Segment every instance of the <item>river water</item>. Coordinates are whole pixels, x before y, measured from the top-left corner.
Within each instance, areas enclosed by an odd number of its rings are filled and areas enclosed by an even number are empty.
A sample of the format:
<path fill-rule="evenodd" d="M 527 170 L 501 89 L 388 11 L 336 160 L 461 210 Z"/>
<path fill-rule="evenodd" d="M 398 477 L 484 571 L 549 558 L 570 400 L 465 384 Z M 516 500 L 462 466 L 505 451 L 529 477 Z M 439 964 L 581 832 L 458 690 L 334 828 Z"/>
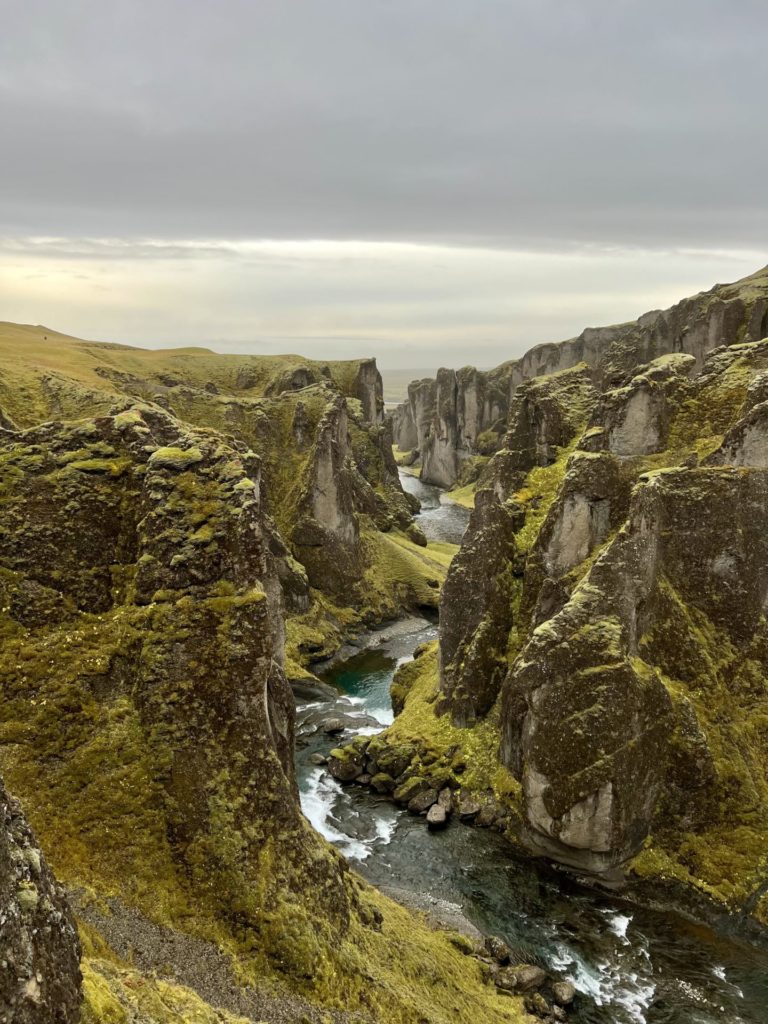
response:
<path fill-rule="evenodd" d="M 376 885 L 404 890 L 455 908 L 481 931 L 503 937 L 522 959 L 533 961 L 570 980 L 583 993 L 570 1020 L 584 1024 L 764 1024 L 768 1021 L 768 954 L 730 942 L 673 914 L 647 910 L 595 892 L 545 864 L 515 858 L 500 835 L 453 822 L 444 832 L 429 833 L 422 819 L 413 817 L 361 787 L 340 785 L 310 759 L 312 753 L 325 753 L 338 742 L 320 732 L 304 733 L 297 750 L 297 770 L 304 811 L 313 825 L 346 855 L 358 871 Z M 340 691 L 339 709 L 353 717 L 368 714 L 384 726 L 393 720 L 388 688 L 398 665 L 410 659 L 415 646 L 438 635 L 435 622 L 410 617 L 374 633 L 364 648 L 334 662 L 322 676 Z M 469 517 L 467 511 L 441 500 L 440 491 L 403 474 L 403 485 L 423 502 L 419 524 L 430 539 L 458 541 Z M 353 725 L 342 739 L 379 730 L 367 720 L 358 729 Z M 319 705 L 305 705 L 298 710 L 299 734 L 302 722 Z"/>

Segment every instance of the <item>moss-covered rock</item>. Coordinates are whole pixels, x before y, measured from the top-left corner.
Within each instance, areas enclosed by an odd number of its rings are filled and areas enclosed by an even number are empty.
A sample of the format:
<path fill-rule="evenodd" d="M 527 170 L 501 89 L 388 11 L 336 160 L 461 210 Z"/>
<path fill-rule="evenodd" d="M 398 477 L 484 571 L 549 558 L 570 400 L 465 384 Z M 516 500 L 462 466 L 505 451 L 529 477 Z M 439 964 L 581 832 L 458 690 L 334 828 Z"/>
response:
<path fill-rule="evenodd" d="M 0 779 L 0 921 L 2 925 L 0 944 L 0 1018 L 18 1024 L 76 1024 L 80 1015 L 81 991 L 80 948 L 73 916 L 63 890 L 54 878 L 17 801 L 7 794 Z"/>
<path fill-rule="evenodd" d="M 422 463 L 422 480 L 450 488 L 455 485 L 466 462 L 478 454 L 490 454 L 498 449 L 522 383 L 586 363 L 602 391 L 624 385 L 637 368 L 661 357 L 679 359 L 678 352 L 699 370 L 709 353 L 721 345 L 731 346 L 768 337 L 768 268 L 731 285 L 720 285 L 682 301 L 665 311 L 654 310 L 629 323 L 584 330 L 578 337 L 558 343 L 538 345 L 521 357 L 484 372 L 468 366 L 458 371 L 440 369 L 435 377 L 410 383 L 407 400 L 392 413 L 393 437 L 402 452 L 418 449 Z M 640 441 L 647 452 L 664 446 L 665 414 L 657 400 L 663 400 L 650 379 L 635 388 L 626 421 L 609 424 L 615 446 L 628 445 L 636 455 Z"/>
<path fill-rule="evenodd" d="M 768 797 L 764 785 L 765 599 L 768 559 L 765 543 L 768 342 L 742 342 L 738 333 L 706 356 L 713 339 L 686 354 L 660 356 L 649 364 L 622 369 L 618 349 L 607 389 L 601 396 L 583 367 L 522 384 L 513 402 L 508 437 L 479 480 L 475 512 L 442 594 L 440 651 L 401 670 L 393 685 L 400 715 L 379 742 L 414 745 L 406 776 L 424 778 L 424 754 L 448 760 L 477 822 L 491 799 L 510 839 L 564 863 L 605 876 L 671 880 L 731 908 L 744 908 L 764 921 L 763 879 Z M 703 322 L 716 322 L 723 309 L 714 297 Z"/>
<path fill-rule="evenodd" d="M 293 769 L 293 699 L 283 671 L 283 607 L 290 592 L 295 613 L 290 640 L 295 651 L 328 642 L 324 624 L 334 617 L 336 642 L 360 613 L 331 604 L 322 594 L 298 613 L 301 575 L 268 516 L 261 486 L 263 463 L 245 443 L 208 429 L 190 428 L 154 404 L 138 404 L 109 415 L 67 424 L 53 423 L 0 437 L 0 628 L 4 640 L 0 653 L 0 763 L 7 779 L 20 795 L 61 880 L 96 901 L 117 900 L 141 921 L 225 951 L 231 959 L 236 984 L 286 987 L 325 1008 L 409 1024 L 428 1016 L 441 1024 L 471 1011 L 478 1021 L 520 1020 L 518 1006 L 501 1007 L 483 985 L 478 965 L 461 958 L 448 938 L 382 898 L 352 874 L 341 856 L 312 831 L 299 809 Z M 102 946 L 90 949 L 85 966 L 85 1020 L 144 1021 L 221 1020 L 204 996 L 177 981 L 147 977 L 146 969 L 118 964 Z M 395 529 L 384 536 L 364 514 L 359 539 L 369 572 L 376 561 L 388 567 L 369 606 L 372 617 L 401 600 L 437 600 L 435 588 L 453 551 L 437 551 L 437 561 Z M 16 900 L 21 913 L 35 913 L 37 895 L 30 883 Z M 121 472 L 81 470 L 76 464 L 93 459 L 118 464 Z M 167 451 L 197 454 L 193 462 L 166 455 Z"/>

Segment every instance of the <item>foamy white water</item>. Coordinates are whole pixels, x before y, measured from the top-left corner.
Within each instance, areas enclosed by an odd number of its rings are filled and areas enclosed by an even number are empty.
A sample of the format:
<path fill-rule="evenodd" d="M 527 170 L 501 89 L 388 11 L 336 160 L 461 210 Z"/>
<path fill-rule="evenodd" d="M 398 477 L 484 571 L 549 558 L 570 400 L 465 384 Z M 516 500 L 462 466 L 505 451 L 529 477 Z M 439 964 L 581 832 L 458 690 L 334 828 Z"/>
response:
<path fill-rule="evenodd" d="M 344 855 L 350 859 L 361 861 L 367 859 L 375 846 L 389 843 L 396 827 L 396 816 L 392 815 L 391 820 L 380 816 L 369 816 L 366 820 L 375 830 L 370 839 L 353 838 L 338 827 L 339 820 L 335 812 L 338 805 L 345 802 L 351 805 L 351 800 L 340 784 L 319 766 L 306 780 L 304 790 L 301 794 L 301 804 L 303 812 L 314 828 L 329 841 L 339 848 Z M 348 814 L 359 818 L 359 814 L 346 808 Z"/>

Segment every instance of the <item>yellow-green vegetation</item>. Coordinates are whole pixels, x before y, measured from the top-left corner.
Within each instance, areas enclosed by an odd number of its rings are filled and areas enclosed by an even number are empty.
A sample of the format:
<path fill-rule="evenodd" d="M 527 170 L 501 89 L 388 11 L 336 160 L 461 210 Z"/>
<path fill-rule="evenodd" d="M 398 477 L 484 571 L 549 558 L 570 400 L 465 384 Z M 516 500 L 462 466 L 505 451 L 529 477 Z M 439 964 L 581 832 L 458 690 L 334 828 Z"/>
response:
<path fill-rule="evenodd" d="M 45 327 L 0 322 L 0 408 L 21 427 L 47 420 L 54 410 L 64 418 L 107 411 L 121 393 L 144 399 L 180 386 L 253 398 L 262 397 L 295 371 L 306 371 L 309 379 L 330 378 L 344 393 L 352 395 L 360 367 L 360 360 L 329 361 L 321 362 L 294 355 L 262 356 L 222 355 L 200 347 L 147 350 L 124 345 L 80 340 Z"/>
<path fill-rule="evenodd" d="M 745 346 L 741 356 L 729 362 L 723 371 L 714 375 L 700 387 L 696 387 L 690 397 L 684 398 L 679 408 L 675 412 L 665 450 L 655 455 L 642 457 L 642 466 L 649 469 L 677 465 L 692 453 L 703 459 L 719 447 L 727 430 L 737 421 L 747 393 L 747 388 L 757 369 L 750 358 L 752 346 Z"/>
<path fill-rule="evenodd" d="M 426 547 L 420 547 L 399 530 L 383 533 L 368 528 L 363 534 L 367 564 L 364 581 L 366 609 L 372 614 L 374 620 L 392 617 L 398 610 L 408 607 L 437 608 L 440 588 L 451 561 L 458 549 L 457 545 L 441 542 L 432 542 Z"/>
<path fill-rule="evenodd" d="M 321 592 L 312 590 L 309 609 L 304 613 L 290 615 L 286 621 L 286 656 L 289 664 L 287 668 L 292 679 L 310 675 L 305 668 L 311 661 L 330 656 L 342 645 L 345 634 L 361 624 L 361 615 L 352 608 L 339 606 Z"/>
<path fill-rule="evenodd" d="M 312 590 L 310 606 L 305 613 L 289 615 L 286 624 L 286 653 L 290 678 L 308 676 L 306 668 L 311 662 L 331 655 L 344 642 L 344 637 L 374 623 L 393 618 L 410 608 L 437 609 L 440 590 L 450 563 L 458 550 L 458 546 L 445 542 L 430 541 L 426 548 L 417 545 L 401 530 L 392 530 L 386 533 L 379 532 L 370 523 L 362 529 L 362 541 L 366 562 L 359 600 L 349 605 L 340 605 L 318 591 Z"/>
<path fill-rule="evenodd" d="M 83 995 L 82 1024 L 159 1024 L 250 1024 L 250 1020 L 212 1007 L 188 988 L 146 975 L 126 965 L 120 966 L 108 960 L 87 957 L 83 962 Z"/>
<path fill-rule="evenodd" d="M 410 472 L 414 475 L 418 475 L 419 467 L 412 465 L 410 461 L 413 455 L 413 451 L 407 451 L 401 450 L 395 443 L 392 448 L 394 458 L 397 465 L 406 472 Z"/>
<path fill-rule="evenodd" d="M 446 496 L 452 501 L 464 507 L 470 509 L 474 507 L 477 484 L 476 481 L 460 487 L 454 488 L 446 492 Z"/>
<path fill-rule="evenodd" d="M 658 875 L 682 880 L 735 909 L 741 906 L 768 873 L 768 783 L 764 768 L 768 758 L 768 695 L 765 690 L 764 651 L 768 638 L 768 624 L 764 616 L 749 649 L 739 651 L 725 631 L 717 628 L 705 613 L 684 600 L 666 578 L 660 581 L 661 611 L 651 631 L 639 641 L 640 655 L 652 660 L 676 707 L 693 710 L 698 727 L 706 738 L 713 776 L 709 783 L 703 817 L 694 828 L 675 828 L 672 814 L 669 827 L 660 826 L 631 865 L 639 876 Z M 673 741 L 673 752 L 692 743 L 683 715 Z"/>
<path fill-rule="evenodd" d="M 556 460 L 547 466 L 535 466 L 528 474 L 522 486 L 514 495 L 514 500 L 523 505 L 526 511 L 525 523 L 515 536 L 516 545 L 521 552 L 527 552 L 531 550 L 552 504 L 557 495 L 566 473 L 568 460 L 577 447 L 579 440 L 578 434 L 567 447 L 559 450 Z"/>
<path fill-rule="evenodd" d="M 361 918 L 353 922 L 348 932 L 337 935 L 334 962 L 338 973 L 315 984 L 292 985 L 292 993 L 298 992 L 325 1008 L 348 1011 L 362 1022 L 391 1021 L 395 1024 L 419 1024 L 426 1020 L 438 1024 L 471 1018 L 485 1024 L 521 1024 L 528 1019 L 518 1002 L 483 981 L 480 963 L 470 955 L 473 945 L 456 933 L 433 926 L 426 917 L 400 907 L 352 874 L 348 882 L 360 901 Z M 242 1018 L 213 1007 L 188 988 L 142 972 L 118 958 L 92 926 L 80 924 L 84 948 L 84 1024 L 175 1024 L 241 1024 Z M 285 994 L 291 1007 L 291 993 L 275 978 L 257 974 L 246 961 L 234 959 L 232 965 L 245 983 L 261 988 L 277 1005 Z"/>
<path fill-rule="evenodd" d="M 466 940 L 456 934 L 432 927 L 426 919 L 396 905 L 366 885 L 363 896 L 364 905 L 374 917 L 382 916 L 380 930 L 360 929 L 350 935 L 344 945 L 349 956 L 355 958 L 363 982 L 355 1003 L 367 1005 L 374 1021 L 391 1021 L 395 1024 L 428 1021 L 438 1024 L 467 1020 L 485 1024 L 517 1023 L 530 1020 L 517 999 L 512 999 L 484 981 L 478 961 L 466 953 Z"/>
<path fill-rule="evenodd" d="M 148 921 L 210 943 L 232 960 L 232 969 L 242 984 L 291 989 L 320 1006 L 359 1012 L 364 1019 L 443 1024 L 472 1012 L 479 1021 L 520 1020 L 518 1005 L 482 983 L 479 964 L 447 937 L 383 898 L 351 874 L 339 854 L 314 833 L 299 812 L 289 775 L 290 693 L 275 666 L 279 637 L 264 519 L 248 473 L 250 457 L 206 431 L 190 432 L 153 408 L 145 414 L 44 429 L 45 444 L 6 439 L 0 471 L 4 553 L 10 564 L 0 572 L 0 679 L 0 771 L 20 799 L 57 876 L 99 902 L 113 897 Z M 364 516 L 363 539 L 372 591 L 358 610 L 339 609 L 324 599 L 288 628 L 297 661 L 308 657 L 313 629 L 327 642 L 330 617 L 337 636 L 352 622 L 398 612 L 402 604 L 433 603 L 454 549 L 446 544 L 423 549 L 398 530 L 380 534 Z M 92 936 L 86 970 L 86 1020 L 225 1021 L 193 994 L 115 962 Z M 77 463 L 122 461 L 125 472 L 80 470 Z M 166 443 L 153 452 L 147 422 L 158 424 Z"/>
<path fill-rule="evenodd" d="M 468 792 L 480 794 L 492 792 L 497 800 L 511 810 L 520 808 L 521 785 L 499 761 L 498 755 L 500 707 L 498 701 L 489 714 L 471 728 L 460 728 L 453 725 L 449 715 L 438 715 L 435 710 L 439 696 L 438 645 L 435 640 L 416 658 L 399 669 L 393 682 L 393 698 L 402 709 L 393 722 L 377 740 L 393 747 L 415 747 L 417 752 L 412 762 L 412 768 L 432 771 L 436 763 L 449 767 L 454 782 Z"/>

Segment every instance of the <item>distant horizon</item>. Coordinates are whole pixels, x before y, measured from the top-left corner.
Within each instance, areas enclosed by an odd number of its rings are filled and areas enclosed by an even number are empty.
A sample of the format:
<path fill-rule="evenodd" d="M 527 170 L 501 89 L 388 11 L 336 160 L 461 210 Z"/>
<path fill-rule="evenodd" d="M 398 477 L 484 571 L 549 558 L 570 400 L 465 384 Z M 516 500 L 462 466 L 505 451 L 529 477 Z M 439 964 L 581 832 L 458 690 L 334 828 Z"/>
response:
<path fill-rule="evenodd" d="M 372 320 L 371 332 L 365 330 L 366 307 L 359 307 L 344 332 L 291 333 L 289 327 L 312 325 L 317 309 L 289 301 L 279 310 L 237 312 L 237 327 L 242 334 L 226 338 L 212 326 L 221 319 L 234 326 L 231 313 L 216 294 L 180 292 L 173 303 L 147 310 L 142 306 L 100 305 L 98 289 L 77 302 L 77 280 L 66 286 L 66 277 L 74 269 L 55 265 L 46 272 L 65 275 L 54 296 L 47 296 L 39 273 L 28 271 L 35 287 L 25 295 L 2 288 L 2 243 L 0 239 L 0 318 L 17 323 L 42 324 L 52 331 L 96 342 L 108 342 L 150 349 L 200 347 L 221 353 L 264 355 L 294 354 L 313 359 L 343 359 L 375 357 L 381 371 L 408 371 L 416 377 L 427 368 L 473 366 L 487 369 L 521 356 L 535 345 L 564 341 L 585 329 L 632 321 L 652 309 L 667 308 L 689 295 L 751 275 L 768 263 L 768 252 L 690 253 L 673 258 L 668 254 L 638 252 L 586 253 L 563 260 L 555 254 L 486 253 L 473 250 L 436 253 L 424 247 L 403 247 L 407 260 L 423 274 L 429 274 L 439 259 L 457 284 L 465 272 L 476 286 L 487 269 L 488 257 L 500 282 L 510 282 L 504 271 L 515 270 L 520 276 L 519 293 L 510 301 L 509 324 L 494 315 L 491 301 L 484 321 L 454 322 L 442 303 L 456 300 L 448 296 L 421 309 L 414 308 L 397 323 L 382 324 L 381 310 Z M 317 271 L 331 288 L 346 257 L 334 245 L 335 257 L 304 250 L 296 242 L 293 258 L 302 277 Z M 153 275 L 189 274 L 188 259 L 145 256 L 142 273 Z M 379 253 L 376 246 L 368 246 L 370 287 L 379 272 L 386 273 L 391 252 Z M 270 327 L 281 326 L 286 333 L 247 337 L 247 321 L 266 322 Z M 87 294 L 97 269 L 86 270 L 87 260 L 75 263 Z M 15 271 L 19 275 L 24 260 L 17 252 Z M 406 277 L 402 289 L 414 288 L 413 277 Z M 139 294 L 128 292 L 126 301 L 140 301 Z M 237 272 L 237 266 L 227 265 L 228 278 Z M 196 303 L 193 318 L 188 303 Z M 132 265 L 122 271 L 130 276 Z"/>

